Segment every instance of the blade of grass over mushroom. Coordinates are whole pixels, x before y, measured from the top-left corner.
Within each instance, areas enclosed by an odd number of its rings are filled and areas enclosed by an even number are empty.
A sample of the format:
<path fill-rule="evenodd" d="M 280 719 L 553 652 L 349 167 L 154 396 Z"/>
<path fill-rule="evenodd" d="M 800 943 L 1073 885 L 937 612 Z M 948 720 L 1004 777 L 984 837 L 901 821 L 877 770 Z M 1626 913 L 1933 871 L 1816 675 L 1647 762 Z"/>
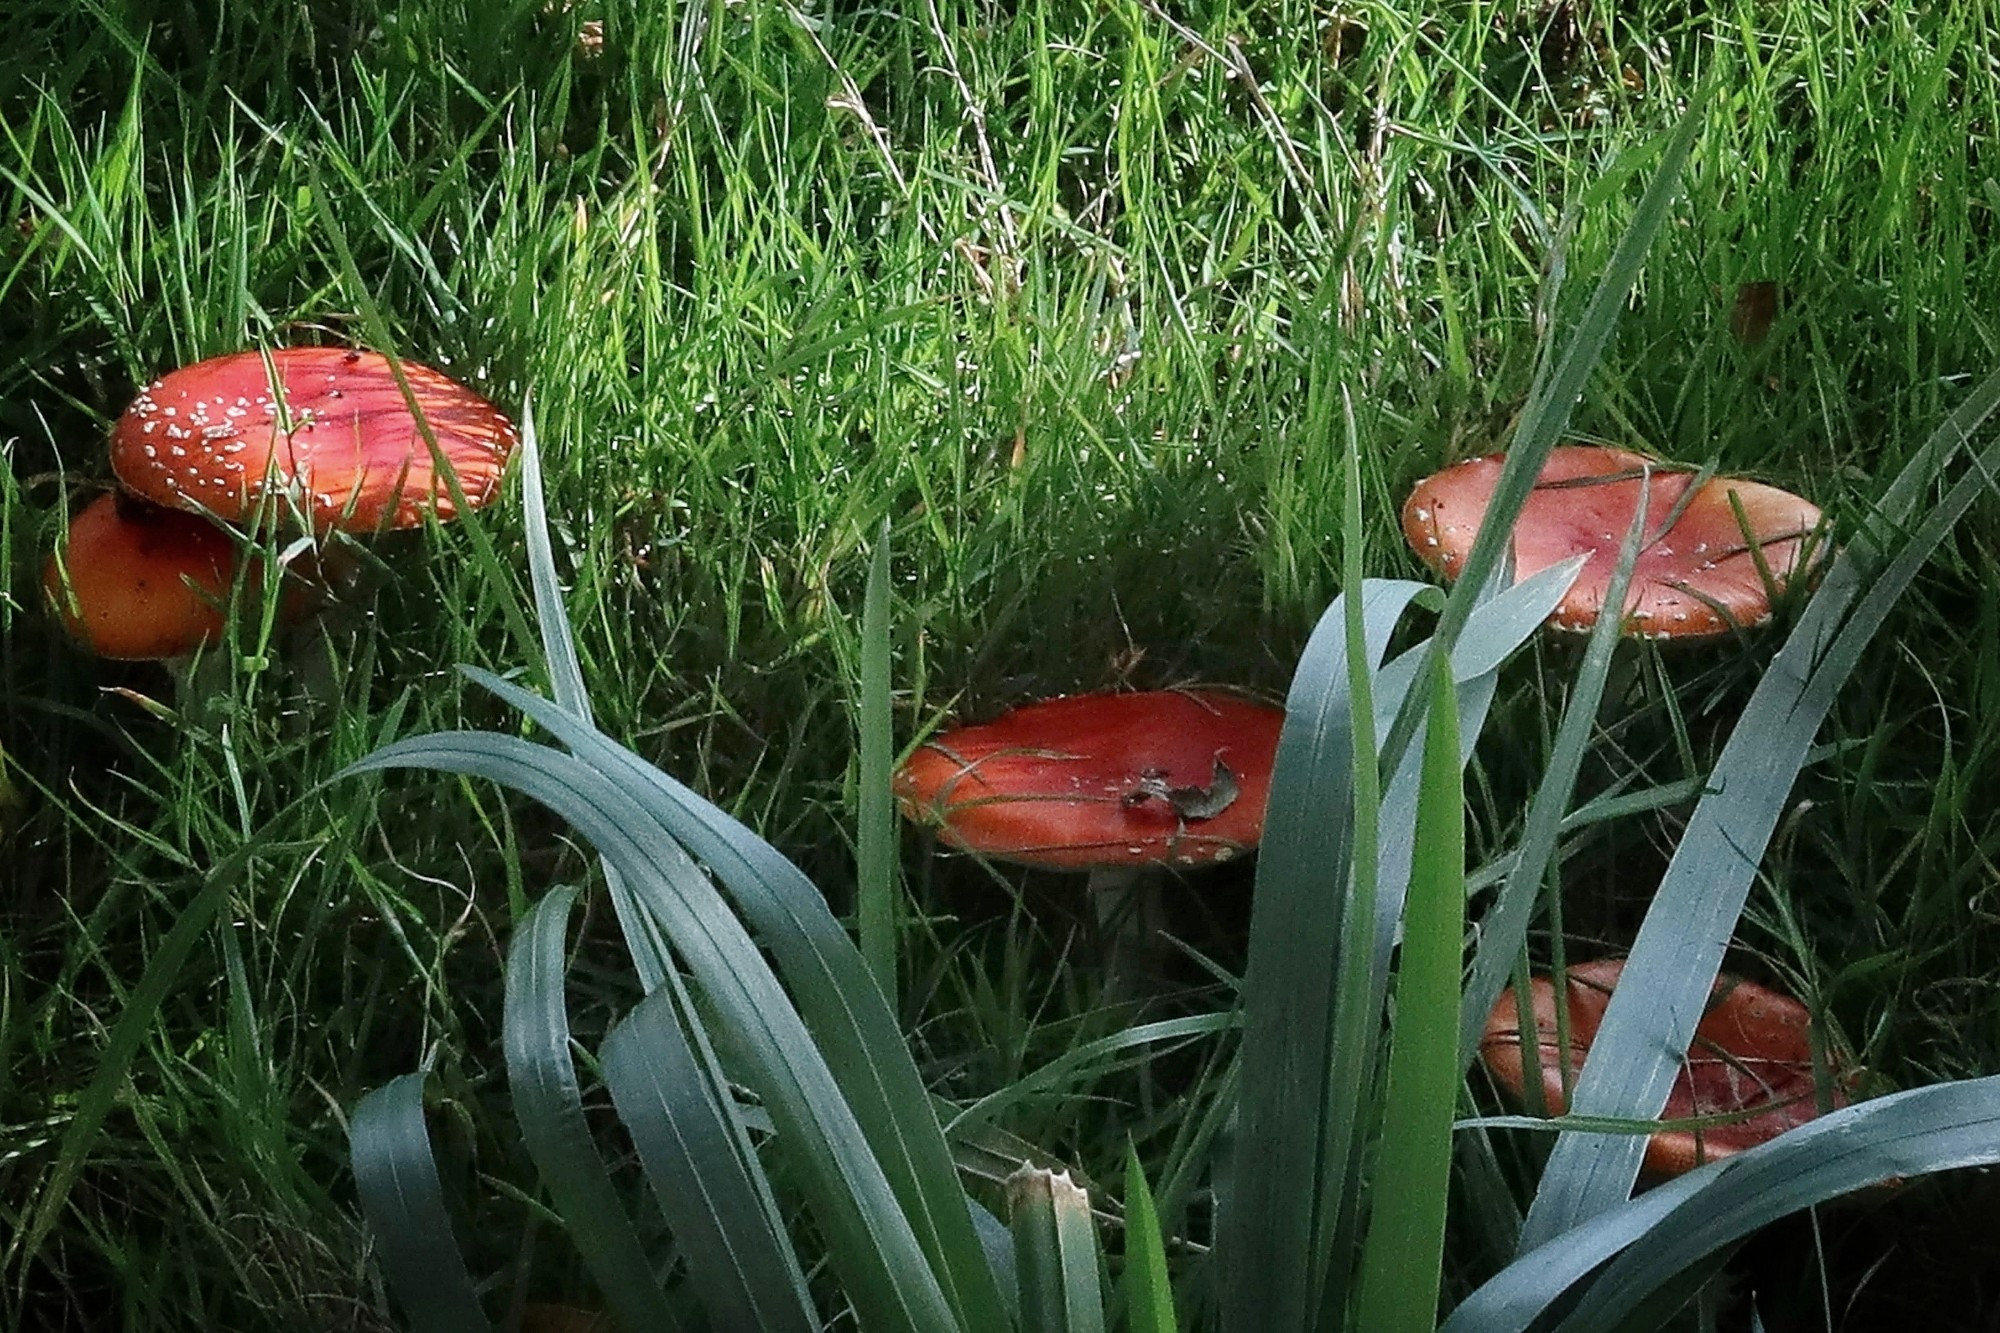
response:
<path fill-rule="evenodd" d="M 1364 1055 L 1334 1041 L 1352 847 L 1353 718 L 1346 680 L 1348 595 L 1343 593 L 1319 619 L 1294 674 L 1276 759 L 1258 864 L 1243 996 L 1240 1103 L 1231 1182 L 1218 1200 L 1217 1241 L 1223 1325 L 1231 1329 L 1307 1328 L 1320 1303 L 1338 1200 L 1366 1098 L 1348 1069 Z M 1368 662 L 1374 665 L 1406 608 L 1431 589 L 1411 582 L 1370 580 L 1359 589 Z"/>
<path fill-rule="evenodd" d="M 652 1274 L 652 1263 L 612 1182 L 587 1125 L 570 1049 L 571 1037 L 565 1002 L 564 940 L 569 913 L 579 893 L 573 888 L 552 889 L 516 928 L 507 959 L 502 1035 L 514 1115 L 531 1159 L 576 1249 L 622 1327 L 675 1328 L 680 1326 Z"/>
<path fill-rule="evenodd" d="M 465 674 L 546 727 L 594 771 L 621 787 L 648 817 L 708 866 L 773 956 L 798 997 L 798 1012 L 815 1037 L 946 1289 L 976 1325 L 982 1312 L 996 1313 L 998 1296 L 979 1249 L 945 1141 L 894 1015 L 853 942 L 827 908 L 824 896 L 801 871 L 746 826 L 672 778 L 537 696 L 472 667 Z"/>
<path fill-rule="evenodd" d="M 1361 1256 L 1354 1324 L 1370 1331 L 1426 1333 L 1435 1326 L 1444 1250 L 1446 1202 L 1450 1195 L 1452 1123 L 1461 1071 L 1457 1058 L 1457 1016 L 1464 927 L 1464 806 L 1457 697 L 1445 659 L 1434 659 L 1416 831 L 1417 858 L 1411 876 L 1381 1112 L 1381 1137 L 1370 1182 L 1371 1207 Z"/>
<path fill-rule="evenodd" d="M 447 1333 L 491 1333 L 492 1325 L 481 1308 L 454 1236 L 425 1121 L 423 1103 L 424 1074 L 405 1074 L 362 1098 L 353 1111 L 350 1134 L 351 1161 L 362 1209 L 379 1242 L 375 1254 L 389 1286 L 416 1328 Z"/>
<path fill-rule="evenodd" d="M 1678 1067 L 1673 1052 L 1686 1050 L 1763 854 L 1818 730 L 1869 640 L 1930 555 L 2000 470 L 2000 445 L 1989 446 L 1893 548 L 1883 534 L 1907 528 L 1920 496 L 1939 478 L 1953 453 L 2000 407 L 2000 372 L 1978 386 L 1900 473 L 1871 518 L 1838 555 L 1733 728 L 1630 951 L 1622 985 L 1614 995 L 1577 1082 L 1572 1108 L 1578 1114 L 1642 1119 L 1658 1115 Z M 1522 1246 L 1530 1250 L 1624 1200 L 1636 1178 L 1644 1142 L 1571 1133 L 1558 1138 L 1524 1228 Z"/>
<path fill-rule="evenodd" d="M 890 526 L 886 518 L 880 526 L 866 587 L 861 635 L 859 697 L 857 704 L 859 738 L 857 824 L 857 927 L 862 955 L 894 1011 L 898 994 L 898 884 L 895 860 L 895 813 L 891 789 L 894 761 L 890 647 Z"/>
<path fill-rule="evenodd" d="M 659 989 L 607 1036 L 601 1053 L 604 1079 L 675 1241 L 685 1254 L 687 1275 L 709 1319 L 721 1327 L 808 1331 L 818 1327 L 805 1278 L 774 1205 L 739 1143 L 729 1092 L 712 1065 L 699 1059 L 686 1031 L 699 1022 L 676 985 Z"/>
<path fill-rule="evenodd" d="M 1505 884 L 1482 918 L 1478 945 L 1463 997 L 1459 1031 L 1460 1067 L 1471 1064 L 1481 1031 L 1526 941 L 1535 906 L 1555 855 L 1559 834 L 1587 750 L 1624 619 L 1609 608 L 1623 608 L 1646 528 L 1649 488 L 1641 486 L 1632 523 L 1626 533 L 1597 618 L 1552 748 L 1549 764 L 1530 804 L 1513 864 Z"/>
<path fill-rule="evenodd" d="M 533 657 L 537 640 L 519 604 L 514 584 L 478 514 L 474 512 L 418 403 L 396 354 L 390 329 L 360 272 L 316 166 L 307 163 L 307 185 L 321 229 L 335 255 L 340 277 L 369 337 L 388 362 L 414 417 L 474 549 L 476 560 L 489 582 L 518 652 L 524 659 Z"/>
<path fill-rule="evenodd" d="M 1908 1090 L 1834 1111 L 1752 1149 L 1663 1183 L 1523 1255 L 1472 1293 L 1443 1324 L 1439 1333 L 1510 1333 L 1530 1327 L 1569 1290 L 1607 1262 L 1561 1328 L 1581 1332 L 1618 1327 L 1637 1303 L 1702 1257 L 1789 1213 L 1883 1182 L 2000 1162 L 2000 1076 Z"/>
<path fill-rule="evenodd" d="M 1603 354 L 1649 250 L 1680 190 L 1682 172 L 1706 116 L 1708 93 L 1705 88 L 1694 94 L 1660 155 L 1660 161 L 1618 245 L 1576 325 L 1524 405 L 1483 524 L 1435 630 L 1435 641 L 1449 652 L 1467 622 L 1478 593 L 1510 544 L 1514 522 Z M 1387 763 L 1396 764 L 1411 739 L 1424 707 L 1407 698 L 1383 747 Z"/>
<path fill-rule="evenodd" d="M 801 1187 L 826 1238 L 832 1262 L 859 1316 L 872 1326 L 925 1330 L 988 1326 L 953 1311 L 931 1260 L 828 1061 L 746 931 L 705 876 L 624 782 L 571 755 L 509 736 L 484 733 L 442 733 L 394 743 L 345 770 L 360 773 L 398 767 L 418 767 L 497 780 L 564 816 L 625 879 L 681 955 L 695 983 L 731 1034 L 744 1059 L 743 1080 L 763 1096 Z M 900 1045 L 856 1056 L 830 1040 L 825 1048 L 847 1064 L 892 1060 Z M 976 1279 L 991 1291 L 992 1279 L 973 1238 L 977 1273 L 948 1275 L 960 1291 Z M 969 1236 L 972 1227 L 946 1155 L 945 1179 Z M 548 705 L 537 720 L 579 727 L 569 716 Z M 836 927 L 835 935 L 860 970 L 859 955 Z M 871 981 L 859 998 L 882 1002 Z M 920 1088 L 919 1107 L 929 1116 Z"/>

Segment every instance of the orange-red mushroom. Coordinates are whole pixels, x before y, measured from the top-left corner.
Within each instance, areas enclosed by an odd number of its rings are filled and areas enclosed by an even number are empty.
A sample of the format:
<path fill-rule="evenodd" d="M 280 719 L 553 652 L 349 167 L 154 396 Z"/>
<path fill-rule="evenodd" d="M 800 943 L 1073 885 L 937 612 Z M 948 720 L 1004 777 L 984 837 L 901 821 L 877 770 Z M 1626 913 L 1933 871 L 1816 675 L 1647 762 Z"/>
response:
<path fill-rule="evenodd" d="M 1797 572 L 1809 537 L 1821 526 L 1821 510 L 1799 497 L 1759 482 L 1713 477 L 1689 494 L 1693 473 L 1621 449 L 1566 445 L 1553 450 L 1515 524 L 1513 542 L 1516 576 L 1521 579 L 1580 554 L 1588 561 L 1549 621 L 1558 628 L 1585 632 L 1596 623 L 1627 532 L 1635 518 L 1642 487 L 1647 487 L 1647 527 L 1623 608 L 1625 633 L 1654 638 L 1706 637 L 1765 622 L 1773 610 L 1761 562 L 1779 589 Z M 1450 579 L 1461 571 L 1486 514 L 1505 459 L 1499 453 L 1460 462 L 1418 483 L 1401 515 L 1406 539 L 1425 564 Z"/>
<path fill-rule="evenodd" d="M 896 776 L 895 792 L 906 816 L 937 827 L 945 841 L 967 851 L 1031 866 L 1060 869 L 1204 864 L 1221 861 L 1257 845 L 1283 712 L 1216 689 L 1184 689 L 1135 693 L 1102 693 L 1062 697 L 1026 706 L 991 721 L 938 735 L 913 754 Z"/>
<path fill-rule="evenodd" d="M 1663 1119 L 1680 1120 L 1728 1114 L 1745 1117 L 1698 1130 L 1664 1130 L 1649 1137 L 1644 1159 L 1644 1170 L 1660 1176 L 1680 1174 L 1702 1163 L 1754 1147 L 1820 1114 L 1811 1049 L 1809 1011 L 1794 999 L 1754 983 L 1726 976 L 1719 978 L 1663 1112 Z M 1597 960 L 1568 967 L 1565 999 L 1569 1034 L 1568 1073 L 1573 1080 L 1591 1045 L 1623 967 L 1623 960 Z M 1526 1087 L 1523 1032 L 1514 990 L 1502 996 L 1490 1015 L 1479 1049 L 1482 1061 L 1498 1083 L 1518 1100 Z M 1544 1101 L 1553 1115 L 1567 1108 L 1563 1061 L 1559 1059 L 1554 982 L 1539 975 L 1531 980 L 1535 1049 Z M 1837 1078 L 1827 1092 L 1832 1106 L 1846 1105 L 1847 1094 Z"/>
<path fill-rule="evenodd" d="M 234 577 L 238 555 L 231 536 L 200 517 L 117 494 L 103 494 L 72 518 L 62 554 L 50 558 L 43 571 L 46 596 L 72 636 L 99 656 L 127 660 L 165 660 L 186 656 L 223 631 L 223 604 Z"/>
<path fill-rule="evenodd" d="M 1191 688 L 1153 692 L 1085 694 L 1030 704 L 991 721 L 940 734 L 913 754 L 895 777 L 895 793 L 906 817 L 936 827 L 944 842 L 979 855 L 1039 868 L 1089 871 L 1087 893 L 1100 926 L 1111 933 L 1105 992 L 1112 1000 L 1131 996 L 1137 972 L 1151 969 L 1155 953 L 1160 869 L 1215 864 L 1254 848 L 1260 839 L 1283 711 L 1220 690 Z"/>
<path fill-rule="evenodd" d="M 365 531 L 419 525 L 428 511 L 442 520 L 454 517 L 455 504 L 385 356 L 340 348 L 288 348 L 219 357 L 176 370 L 148 385 L 119 419 L 112 438 L 112 468 L 127 490 L 161 504 L 243 521 L 256 510 L 268 484 L 292 494 L 315 528 Z M 469 506 L 478 507 L 495 497 L 516 440 L 513 424 L 490 403 L 432 368 L 405 360 L 401 367 Z"/>

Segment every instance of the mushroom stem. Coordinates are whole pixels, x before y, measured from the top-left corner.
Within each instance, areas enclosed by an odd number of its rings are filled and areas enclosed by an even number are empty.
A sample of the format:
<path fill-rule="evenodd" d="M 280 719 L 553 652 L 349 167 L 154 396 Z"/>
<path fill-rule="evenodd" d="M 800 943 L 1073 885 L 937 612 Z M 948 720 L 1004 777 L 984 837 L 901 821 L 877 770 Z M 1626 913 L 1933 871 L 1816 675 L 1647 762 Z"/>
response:
<path fill-rule="evenodd" d="M 1086 891 L 1104 946 L 1105 967 L 1103 997 L 1108 1004 L 1120 1004 L 1144 997 L 1149 979 L 1157 972 L 1163 956 L 1160 933 L 1163 915 L 1160 873 L 1140 866 L 1093 867 L 1087 878 Z"/>

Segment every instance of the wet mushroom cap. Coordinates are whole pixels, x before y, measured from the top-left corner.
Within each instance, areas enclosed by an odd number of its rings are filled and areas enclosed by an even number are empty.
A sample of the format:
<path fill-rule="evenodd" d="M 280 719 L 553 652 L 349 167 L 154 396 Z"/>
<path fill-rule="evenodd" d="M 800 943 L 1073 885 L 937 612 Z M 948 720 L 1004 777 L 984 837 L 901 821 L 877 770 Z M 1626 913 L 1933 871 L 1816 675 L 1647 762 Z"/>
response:
<path fill-rule="evenodd" d="M 234 577 L 237 555 L 233 539 L 206 519 L 114 494 L 102 495 L 70 520 L 67 543 L 60 559 L 51 556 L 44 569 L 44 592 L 71 635 L 100 657 L 127 660 L 165 660 L 186 655 L 223 631 L 223 603 Z"/>
<path fill-rule="evenodd" d="M 366 531 L 418 525 L 427 511 L 446 521 L 455 515 L 454 503 L 385 356 L 338 348 L 290 348 L 233 354 L 178 369 L 147 386 L 121 416 L 112 435 L 112 468 L 127 490 L 158 503 L 241 521 L 260 504 L 268 477 L 281 489 L 293 489 L 314 527 Z M 516 439 L 513 425 L 496 407 L 434 369 L 405 360 L 401 368 L 471 508 L 494 499 Z"/>
<path fill-rule="evenodd" d="M 1679 1119 L 1752 1111 L 1748 1118 L 1699 1130 L 1661 1131 L 1648 1139 L 1644 1169 L 1656 1175 L 1678 1175 L 1702 1163 L 1751 1148 L 1819 1115 L 1811 1048 L 1809 1011 L 1800 1002 L 1758 984 L 1726 976 L 1719 978 L 1686 1059 L 1671 1088 L 1662 1119 Z M 1571 1081 L 1592 1043 L 1625 963 L 1612 959 L 1581 963 L 1566 969 Z M 1480 1047 L 1481 1059 L 1497 1081 L 1519 1100 L 1526 1080 L 1516 993 L 1509 989 L 1491 1012 Z M 1554 984 L 1546 975 L 1532 979 L 1537 1055 L 1544 1098 L 1551 1114 L 1562 1114 L 1567 1105 L 1558 1053 Z M 1830 1090 L 1832 1105 L 1846 1105 L 1847 1095 L 1837 1079 Z"/>
<path fill-rule="evenodd" d="M 1523 578 L 1582 553 L 1589 559 L 1549 622 L 1560 629 L 1586 631 L 1595 624 L 1644 485 L 1649 486 L 1646 534 L 1625 599 L 1626 633 L 1655 638 L 1705 637 L 1763 623 L 1771 614 L 1769 591 L 1731 499 L 1740 504 L 1773 582 L 1782 589 L 1802 558 L 1807 537 L 1821 525 L 1821 511 L 1808 501 L 1774 487 L 1742 479 L 1714 477 L 1688 495 L 1694 475 L 1629 451 L 1593 446 L 1562 446 L 1553 450 L 1513 529 L 1516 578 Z M 1471 550 L 1504 465 L 1503 453 L 1456 463 L 1418 484 L 1402 510 L 1405 537 L 1426 565 L 1448 578 L 1458 577 Z"/>
<path fill-rule="evenodd" d="M 1217 689 L 1071 695 L 1025 706 L 991 721 L 940 734 L 915 752 L 895 776 L 895 793 L 906 817 L 937 827 L 945 841 L 966 851 L 1031 866 L 1065 870 L 1162 864 L 1190 866 L 1219 862 L 1256 845 L 1259 841 L 1283 711 Z"/>

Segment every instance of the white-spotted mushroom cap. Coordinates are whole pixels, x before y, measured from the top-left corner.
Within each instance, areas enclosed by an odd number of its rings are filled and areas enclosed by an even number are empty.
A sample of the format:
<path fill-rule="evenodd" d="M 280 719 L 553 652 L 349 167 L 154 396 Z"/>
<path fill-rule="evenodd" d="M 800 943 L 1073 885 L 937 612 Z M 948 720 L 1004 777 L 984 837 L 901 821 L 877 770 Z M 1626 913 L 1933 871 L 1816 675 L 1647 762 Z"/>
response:
<path fill-rule="evenodd" d="M 456 508 L 385 356 L 340 348 L 290 348 L 228 355 L 176 370 L 147 386 L 119 419 L 112 437 L 112 467 L 125 488 L 157 503 L 242 521 L 259 505 L 268 482 L 291 493 L 316 528 L 364 531 L 419 525 L 428 511 L 447 521 Z M 496 407 L 434 369 L 406 360 L 401 367 L 470 507 L 479 507 L 498 495 L 504 468 L 516 442 L 514 426 Z"/>
<path fill-rule="evenodd" d="M 1258 844 L 1284 712 L 1217 689 L 1178 690 L 1067 696 L 1025 706 L 991 721 L 940 734 L 914 753 L 896 774 L 894 790 L 906 817 L 937 827 L 943 840 L 969 852 L 1036 867 L 1077 870 L 1119 866 L 1198 865 L 1221 861 Z"/>
<path fill-rule="evenodd" d="M 166 660 L 184 656 L 223 631 L 223 609 L 236 569 L 237 553 L 232 537 L 203 518 L 115 493 L 106 493 L 72 517 L 61 559 L 51 556 L 44 569 L 44 593 L 72 636 L 100 657 L 127 660 Z"/>
<path fill-rule="evenodd" d="M 1624 632 L 1654 638 L 1704 637 L 1761 624 L 1772 614 L 1769 593 L 1756 550 L 1780 590 L 1799 565 L 1808 537 L 1821 525 L 1821 511 L 1808 501 L 1774 487 L 1738 478 L 1713 477 L 1688 495 L 1695 474 L 1624 450 L 1592 446 L 1560 446 L 1551 453 L 1515 524 L 1513 548 L 1517 579 L 1583 554 L 1589 560 L 1549 621 L 1561 630 L 1586 631 L 1595 625 L 1626 534 L 1635 517 L 1642 485 L 1649 486 L 1646 533 L 1626 595 Z M 1503 453 L 1462 461 L 1420 482 L 1403 507 L 1405 537 L 1423 562 L 1447 578 L 1456 578 L 1469 555 L 1506 459 Z M 1749 530 L 1739 521 L 1732 499 L 1741 506 Z"/>

